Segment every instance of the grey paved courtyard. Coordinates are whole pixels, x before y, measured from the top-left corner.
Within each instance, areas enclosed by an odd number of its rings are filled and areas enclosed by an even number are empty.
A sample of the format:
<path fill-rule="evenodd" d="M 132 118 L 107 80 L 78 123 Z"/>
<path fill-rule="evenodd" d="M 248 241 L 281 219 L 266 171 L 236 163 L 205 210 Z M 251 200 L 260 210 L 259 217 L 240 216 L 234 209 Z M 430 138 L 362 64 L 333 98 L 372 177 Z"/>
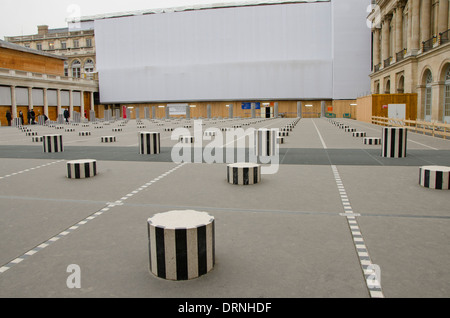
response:
<path fill-rule="evenodd" d="M 181 126 L 181 121 L 170 120 L 160 127 L 156 121 L 143 120 L 146 129 L 138 129 L 135 121 L 129 121 L 121 132 L 112 132 L 119 122 L 112 123 L 101 128 L 73 126 L 74 132 L 39 126 L 30 127 L 40 136 L 50 133 L 63 134 L 65 151 L 61 153 L 44 153 L 41 145 L 16 127 L 0 127 L 0 297 L 64 297 L 235 298 L 291 298 L 450 297 L 450 191 L 424 188 L 418 184 L 419 167 L 423 165 L 450 165 L 450 141 L 412 133 L 408 133 L 408 154 L 406 158 L 381 158 L 381 145 L 364 145 L 361 139 L 323 119 L 301 119 L 280 147 L 278 173 L 262 175 L 262 182 L 248 187 L 227 184 L 225 163 L 174 163 L 171 158 L 172 147 L 177 143 L 164 128 Z M 149 272 L 147 219 L 157 213 L 188 209 L 207 212 L 216 218 L 215 247 L 216 264 L 212 272 L 193 280 L 175 282 L 159 279 Z M 75 180 L 66 178 L 66 161 L 89 158 L 97 160 L 98 174 L 94 178 Z M 236 123 L 250 123 L 249 127 L 281 128 L 295 119 L 275 119 L 259 121 L 248 119 L 204 120 L 204 127 L 228 127 Z M 137 131 L 161 131 L 161 153 L 157 155 L 139 155 Z M 381 127 L 348 119 L 336 119 L 375 137 L 381 137 Z M 365 260 L 376 266 L 380 288 L 371 291 L 368 286 Z M 68 288 L 68 267 L 73 263 L 80 268 L 81 288 Z M 100 136 L 117 136 L 117 143 L 100 143 Z M 79 136 L 79 131 L 91 131 L 91 136 Z M 352 210 L 351 219 L 343 214 Z M 212 141 L 204 140 L 203 147 Z"/>

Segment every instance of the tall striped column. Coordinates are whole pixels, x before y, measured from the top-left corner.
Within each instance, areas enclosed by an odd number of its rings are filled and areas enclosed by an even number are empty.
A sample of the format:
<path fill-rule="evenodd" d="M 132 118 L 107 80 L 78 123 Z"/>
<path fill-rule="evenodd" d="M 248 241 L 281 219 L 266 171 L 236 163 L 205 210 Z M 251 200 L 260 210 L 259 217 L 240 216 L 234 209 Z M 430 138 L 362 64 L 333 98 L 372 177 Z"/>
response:
<path fill-rule="evenodd" d="M 138 134 L 139 140 L 139 144 L 140 154 L 159 154 L 160 152 L 160 133 L 156 132 L 139 132 Z"/>
<path fill-rule="evenodd" d="M 407 143 L 407 129 L 402 127 L 382 127 L 382 149 L 381 156 L 384 157 L 397 158 L 406 157 Z"/>
<path fill-rule="evenodd" d="M 149 268 L 151 273 L 160 278 L 164 279 L 177 281 L 194 279 L 206 274 L 212 270 L 215 264 L 215 219 L 207 213 L 190 210 L 183 210 L 181 211 L 171 211 L 157 214 L 147 220 L 149 247 Z"/>
<path fill-rule="evenodd" d="M 440 166 L 422 166 L 419 170 L 419 183 L 421 186 L 433 189 L 446 189 L 446 190 L 450 189 L 450 167 Z"/>
<path fill-rule="evenodd" d="M 278 133 L 279 129 L 259 129 L 254 132 L 255 154 L 258 156 L 273 156 L 278 154 L 277 141 Z"/>
<path fill-rule="evenodd" d="M 62 152 L 64 151 L 63 146 L 62 135 L 56 134 L 52 134 L 54 135 L 44 135 L 43 138 L 43 151 L 46 153 L 58 152 Z"/>

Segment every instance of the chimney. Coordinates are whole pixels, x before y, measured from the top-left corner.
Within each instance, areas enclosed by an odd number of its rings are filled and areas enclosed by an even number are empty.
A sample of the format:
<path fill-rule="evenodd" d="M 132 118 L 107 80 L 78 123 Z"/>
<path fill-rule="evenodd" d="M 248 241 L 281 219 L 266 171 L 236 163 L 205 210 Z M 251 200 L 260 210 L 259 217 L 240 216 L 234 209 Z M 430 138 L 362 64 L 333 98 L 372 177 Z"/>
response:
<path fill-rule="evenodd" d="M 42 25 L 38 26 L 38 35 L 44 35 L 48 33 L 48 27 L 49 29 L 48 25 Z"/>

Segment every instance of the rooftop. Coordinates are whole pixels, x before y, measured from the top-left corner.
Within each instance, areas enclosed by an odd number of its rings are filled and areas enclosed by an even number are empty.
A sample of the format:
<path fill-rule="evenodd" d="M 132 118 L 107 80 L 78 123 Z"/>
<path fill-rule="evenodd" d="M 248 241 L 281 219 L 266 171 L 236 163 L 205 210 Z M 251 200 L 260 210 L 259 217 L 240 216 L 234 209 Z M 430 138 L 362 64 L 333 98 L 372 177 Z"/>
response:
<path fill-rule="evenodd" d="M 0 48 L 10 49 L 12 50 L 21 51 L 27 53 L 44 56 L 58 59 L 65 60 L 68 58 L 61 56 L 57 55 L 48 53 L 42 51 L 24 47 L 16 44 L 1 40 L 0 41 Z"/>

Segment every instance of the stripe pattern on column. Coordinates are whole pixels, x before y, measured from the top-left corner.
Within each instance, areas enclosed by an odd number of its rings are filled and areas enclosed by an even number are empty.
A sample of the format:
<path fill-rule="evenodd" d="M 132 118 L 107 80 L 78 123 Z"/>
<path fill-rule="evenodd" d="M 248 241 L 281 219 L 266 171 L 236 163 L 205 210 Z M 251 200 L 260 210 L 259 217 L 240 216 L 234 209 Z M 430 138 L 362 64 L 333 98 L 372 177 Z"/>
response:
<path fill-rule="evenodd" d="M 140 154 L 159 154 L 160 152 L 160 133 L 156 132 L 139 132 L 139 142 Z"/>
<path fill-rule="evenodd" d="M 227 165 L 227 179 L 228 183 L 238 185 L 252 185 L 261 182 L 261 168 L 259 164 L 249 163 L 235 163 Z"/>
<path fill-rule="evenodd" d="M 81 159 L 83 160 L 79 160 L 71 161 L 67 162 L 67 178 L 74 179 L 80 179 L 89 178 L 94 176 L 97 175 L 97 167 L 96 160 L 90 159 Z"/>
<path fill-rule="evenodd" d="M 377 145 L 381 144 L 381 138 L 375 137 L 364 137 L 363 142 L 364 144 L 373 145 Z"/>
<path fill-rule="evenodd" d="M 184 211 L 171 211 L 158 214 L 147 220 L 149 245 L 149 270 L 156 276 L 163 279 L 178 281 L 194 279 L 206 274 L 212 270 L 215 264 L 215 219 L 207 213 L 190 210 Z"/>
<path fill-rule="evenodd" d="M 102 136 L 101 138 L 101 142 L 104 143 L 112 142 L 116 142 L 116 137 L 114 136 Z"/>
<path fill-rule="evenodd" d="M 194 143 L 195 140 L 193 136 L 179 136 L 179 142 L 182 143 Z"/>
<path fill-rule="evenodd" d="M 421 186 L 433 189 L 437 189 L 446 190 L 450 189 L 450 167 L 440 166 L 422 166 L 419 170 L 419 183 Z"/>
<path fill-rule="evenodd" d="M 406 157 L 407 143 L 407 129 L 402 127 L 384 127 L 382 130 L 382 149 L 381 156 L 384 157 L 397 158 Z"/>
<path fill-rule="evenodd" d="M 79 136 L 90 136 L 91 134 L 91 132 L 87 131 L 80 131 L 79 134 Z"/>
<path fill-rule="evenodd" d="M 255 154 L 258 156 L 273 156 L 278 154 L 277 139 L 279 135 L 279 129 L 259 129 L 254 132 L 255 134 L 254 138 L 255 146 Z"/>
<path fill-rule="evenodd" d="M 44 135 L 43 138 L 43 150 L 45 153 L 62 152 L 65 150 L 63 148 L 62 135 L 54 134 L 52 135 Z"/>
<path fill-rule="evenodd" d="M 366 132 L 356 132 L 356 131 L 352 133 L 352 136 L 355 137 L 364 137 L 366 136 Z"/>

